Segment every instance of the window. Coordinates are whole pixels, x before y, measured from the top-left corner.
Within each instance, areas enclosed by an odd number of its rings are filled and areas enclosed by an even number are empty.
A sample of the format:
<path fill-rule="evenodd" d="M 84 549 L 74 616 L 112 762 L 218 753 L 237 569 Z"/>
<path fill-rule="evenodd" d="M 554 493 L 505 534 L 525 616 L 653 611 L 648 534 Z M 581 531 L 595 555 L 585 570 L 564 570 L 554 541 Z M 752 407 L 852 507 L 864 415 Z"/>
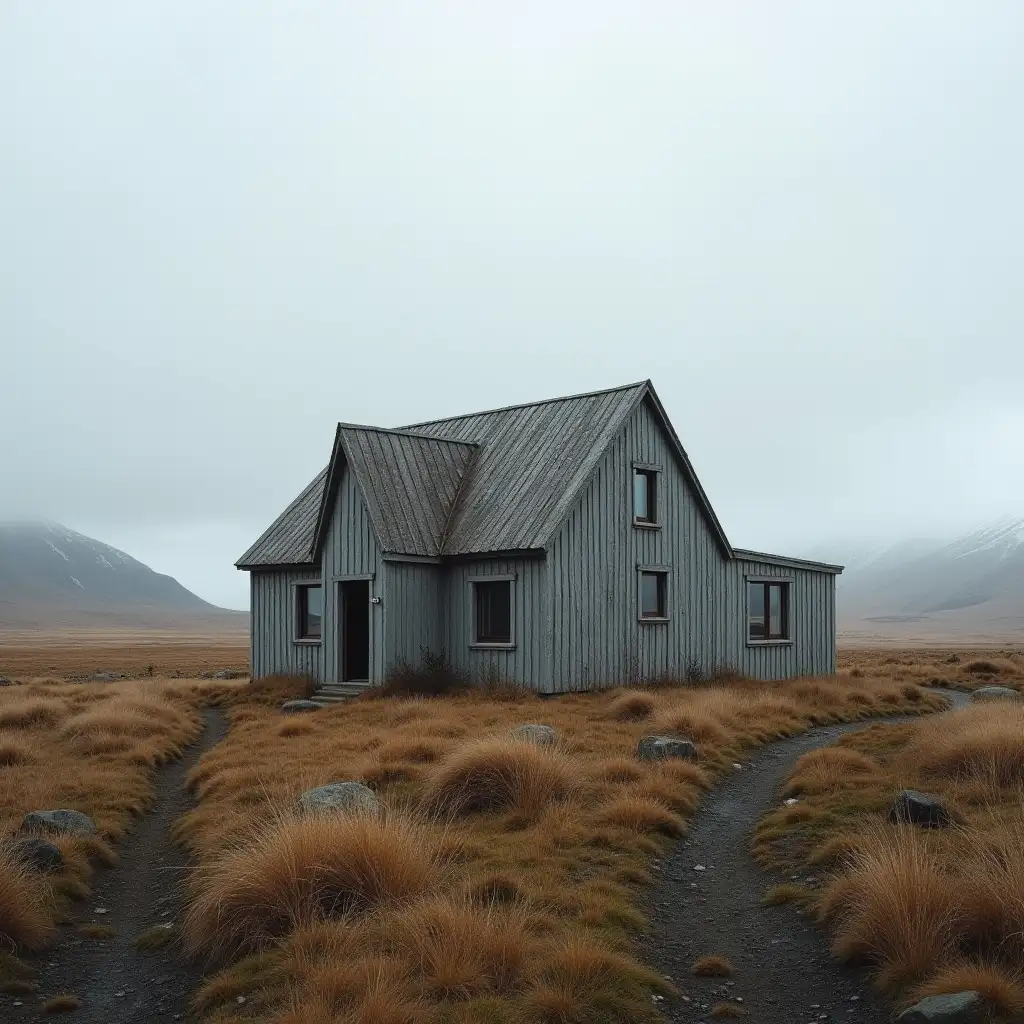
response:
<path fill-rule="evenodd" d="M 761 581 L 755 582 L 747 581 L 748 607 L 748 639 L 752 641 L 781 640 L 789 640 L 789 584 L 785 582 L 778 583 Z"/>
<path fill-rule="evenodd" d="M 474 644 L 497 644 L 508 645 L 512 643 L 512 615 L 511 580 L 498 581 L 474 581 Z"/>
<path fill-rule="evenodd" d="M 642 571 L 640 575 L 640 619 L 666 619 L 666 572 Z"/>
<path fill-rule="evenodd" d="M 634 521 L 638 523 L 656 524 L 658 520 L 657 515 L 657 471 L 642 469 L 634 469 L 634 488 L 633 496 L 634 504 Z"/>
<path fill-rule="evenodd" d="M 322 629 L 322 590 L 320 584 L 314 585 L 301 585 L 296 587 L 297 603 L 297 639 L 320 641 Z"/>

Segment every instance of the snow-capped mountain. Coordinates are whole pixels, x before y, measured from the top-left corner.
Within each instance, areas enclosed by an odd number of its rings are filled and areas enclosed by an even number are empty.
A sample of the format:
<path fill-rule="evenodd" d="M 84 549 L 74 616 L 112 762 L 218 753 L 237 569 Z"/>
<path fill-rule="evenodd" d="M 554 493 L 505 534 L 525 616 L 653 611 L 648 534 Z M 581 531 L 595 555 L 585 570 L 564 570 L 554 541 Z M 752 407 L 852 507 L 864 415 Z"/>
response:
<path fill-rule="evenodd" d="M 0 625 L 46 625 L 144 623 L 155 627 L 185 617 L 218 615 L 223 611 L 199 598 L 169 576 L 158 573 L 120 550 L 55 523 L 45 522 L 0 523 Z"/>
<path fill-rule="evenodd" d="M 920 621 L 968 623 L 973 629 L 989 624 L 998 625 L 1000 633 L 1024 628 L 1024 518 L 1011 515 L 955 538 L 941 541 L 910 541 L 873 551 L 870 557 L 856 557 L 839 579 L 837 591 L 838 611 L 841 625 L 853 621 Z"/>

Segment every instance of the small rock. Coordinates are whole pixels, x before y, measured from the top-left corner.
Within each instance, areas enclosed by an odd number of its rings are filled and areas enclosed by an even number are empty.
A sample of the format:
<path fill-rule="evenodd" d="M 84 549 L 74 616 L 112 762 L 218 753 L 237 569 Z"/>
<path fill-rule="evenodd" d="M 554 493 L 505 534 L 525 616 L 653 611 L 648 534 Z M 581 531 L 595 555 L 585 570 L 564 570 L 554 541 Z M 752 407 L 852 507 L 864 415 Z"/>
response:
<path fill-rule="evenodd" d="M 0 677 L 0 687 L 9 686 L 14 685 L 13 681 L 9 678 L 5 677 Z"/>
<path fill-rule="evenodd" d="M 706 866 L 702 864 L 695 864 L 693 870 L 702 872 L 706 870 Z"/>
<path fill-rule="evenodd" d="M 732 767 L 736 770 L 742 770 L 742 764 L 733 762 Z"/>
<path fill-rule="evenodd" d="M 310 712 L 322 709 L 325 705 L 316 701 L 304 699 L 297 699 L 288 701 L 281 705 L 281 712 L 286 714 L 303 713 Z"/>
<path fill-rule="evenodd" d="M 92 681 L 103 682 L 112 682 L 116 679 L 115 675 L 109 672 L 97 672 L 92 677 Z"/>
<path fill-rule="evenodd" d="M 63 863 L 63 856 L 60 849 L 54 844 L 45 839 L 36 837 L 17 838 L 10 846 L 11 851 L 18 860 L 41 873 L 48 873 L 58 870 Z"/>
<path fill-rule="evenodd" d="M 243 677 L 245 673 L 236 670 L 228 669 L 223 669 L 213 673 L 212 678 L 218 680 L 230 680 Z"/>
<path fill-rule="evenodd" d="M 103 907 L 98 907 L 94 909 L 94 913 L 100 915 L 104 915 L 108 913 L 107 908 Z"/>
<path fill-rule="evenodd" d="M 97 834 L 97 827 L 91 818 L 77 811 L 65 809 L 32 811 L 24 817 L 21 827 L 21 831 L 35 831 L 39 830 L 75 834 L 88 835 Z"/>
<path fill-rule="evenodd" d="M 785 799 L 783 803 L 787 806 L 793 806 L 799 803 L 798 798 L 792 797 Z"/>
<path fill-rule="evenodd" d="M 913 790 L 903 790 L 897 796 L 890 810 L 889 816 L 891 821 L 917 824 L 926 827 L 941 827 L 949 824 L 951 820 L 942 797 Z"/>
<path fill-rule="evenodd" d="M 1020 692 L 1009 687 L 994 685 L 981 687 L 974 691 L 971 696 L 972 701 L 999 700 L 1020 700 L 1022 696 Z"/>
<path fill-rule="evenodd" d="M 979 992 L 971 990 L 957 993 L 932 996 L 925 998 L 899 1015 L 897 1020 L 903 1024 L 978 1024 L 985 1019 L 986 1011 L 985 1001 Z"/>
<path fill-rule="evenodd" d="M 693 741 L 674 737 L 662 736 L 646 736 L 639 741 L 636 751 L 637 758 L 642 761 L 655 761 L 675 759 L 697 760 L 697 748 Z"/>
<path fill-rule="evenodd" d="M 515 739 L 533 743 L 540 746 L 552 746 L 557 744 L 559 740 L 558 733 L 553 727 L 541 724 L 530 723 L 519 726 L 512 730 L 511 736 Z"/>
<path fill-rule="evenodd" d="M 236 1002 L 238 1005 L 242 1005 L 246 1003 L 246 998 L 243 994 L 236 997 Z"/>
<path fill-rule="evenodd" d="M 354 781 L 346 781 L 327 784 L 304 792 L 300 797 L 298 802 L 300 810 L 307 813 L 331 811 L 336 812 L 376 812 L 380 806 L 376 794 L 363 783 Z"/>

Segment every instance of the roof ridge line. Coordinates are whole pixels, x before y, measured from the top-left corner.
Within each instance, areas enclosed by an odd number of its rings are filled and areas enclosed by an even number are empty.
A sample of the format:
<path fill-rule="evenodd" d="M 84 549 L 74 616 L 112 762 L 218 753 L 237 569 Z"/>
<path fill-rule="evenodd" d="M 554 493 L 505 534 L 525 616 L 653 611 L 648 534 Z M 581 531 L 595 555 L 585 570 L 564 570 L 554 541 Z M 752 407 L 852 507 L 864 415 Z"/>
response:
<path fill-rule="evenodd" d="M 534 407 L 560 402 L 609 394 L 614 392 L 628 390 L 650 384 L 650 380 L 646 379 L 609 388 L 549 398 L 530 402 L 516 403 L 494 408 L 444 417 L 413 423 L 399 430 L 406 430 L 413 427 L 430 425 L 518 409 Z"/>
<path fill-rule="evenodd" d="M 338 428 L 368 431 L 412 437 L 425 440 L 436 441 L 473 447 L 478 447 L 481 442 L 444 437 L 403 428 L 389 428 L 338 421 Z"/>

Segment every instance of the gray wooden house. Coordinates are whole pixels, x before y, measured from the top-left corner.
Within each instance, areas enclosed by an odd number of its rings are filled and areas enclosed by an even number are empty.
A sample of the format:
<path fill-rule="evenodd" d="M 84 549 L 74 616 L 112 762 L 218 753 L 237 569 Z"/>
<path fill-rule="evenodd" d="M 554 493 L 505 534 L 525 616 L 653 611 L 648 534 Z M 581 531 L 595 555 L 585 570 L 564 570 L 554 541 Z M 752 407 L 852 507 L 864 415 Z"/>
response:
<path fill-rule="evenodd" d="M 440 653 L 474 675 L 492 674 L 549 693 L 600 687 L 664 675 L 729 668 L 764 680 L 835 672 L 835 577 L 842 567 L 732 548 L 650 381 L 628 386 L 391 429 L 338 424 L 329 463 L 236 564 L 251 573 L 252 677 L 281 673 L 306 675 L 329 689 L 380 684 L 397 662 L 419 663 L 425 651 Z"/>

